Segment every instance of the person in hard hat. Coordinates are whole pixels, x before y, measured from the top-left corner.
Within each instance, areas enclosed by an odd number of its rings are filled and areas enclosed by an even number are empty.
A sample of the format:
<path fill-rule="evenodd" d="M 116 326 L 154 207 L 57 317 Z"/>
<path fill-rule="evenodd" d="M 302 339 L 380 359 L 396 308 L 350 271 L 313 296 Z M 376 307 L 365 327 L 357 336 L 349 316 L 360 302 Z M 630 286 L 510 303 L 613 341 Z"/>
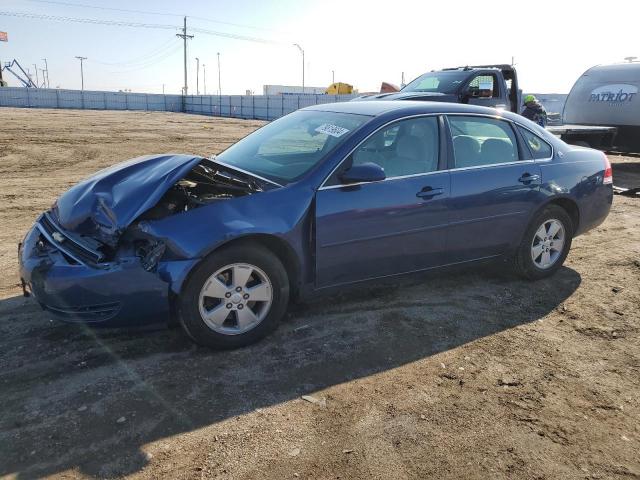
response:
<path fill-rule="evenodd" d="M 547 123 L 547 112 L 541 104 L 534 95 L 529 95 L 524 96 L 524 108 L 521 115 L 543 127 L 546 127 Z"/>

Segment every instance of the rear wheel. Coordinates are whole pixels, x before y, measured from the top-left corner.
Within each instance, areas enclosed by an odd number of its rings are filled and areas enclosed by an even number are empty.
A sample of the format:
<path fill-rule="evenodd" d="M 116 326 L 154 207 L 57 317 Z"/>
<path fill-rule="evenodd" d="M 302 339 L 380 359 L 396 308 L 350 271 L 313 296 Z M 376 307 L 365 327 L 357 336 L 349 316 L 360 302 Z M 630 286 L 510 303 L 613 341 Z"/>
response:
<path fill-rule="evenodd" d="M 179 299 L 180 308 L 179 317 L 184 330 L 197 343 L 214 348 L 233 348 L 248 345 L 260 339 L 273 330 L 286 311 L 289 298 L 289 285 L 286 271 L 277 257 L 263 246 L 246 244 L 224 248 L 208 257 L 198 266 L 188 280 Z"/>
<path fill-rule="evenodd" d="M 537 215 L 529 225 L 515 256 L 514 263 L 514 269 L 520 275 L 526 278 L 534 280 L 543 278 L 553 275 L 562 265 L 570 249 L 573 233 L 573 225 L 571 219 L 565 210 L 555 205 L 550 205 Z"/>

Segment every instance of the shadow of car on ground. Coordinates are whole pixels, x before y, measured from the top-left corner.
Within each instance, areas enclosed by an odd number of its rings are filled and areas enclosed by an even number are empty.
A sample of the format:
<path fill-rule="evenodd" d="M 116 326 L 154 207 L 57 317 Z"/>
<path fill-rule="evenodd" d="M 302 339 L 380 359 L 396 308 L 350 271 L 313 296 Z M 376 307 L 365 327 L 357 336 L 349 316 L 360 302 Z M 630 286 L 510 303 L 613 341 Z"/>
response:
<path fill-rule="evenodd" d="M 177 329 L 148 332 L 96 331 L 84 327 L 50 322 L 33 301 L 17 297 L 0 302 L 0 401 L 3 413 L 0 424 L 0 476 L 15 473 L 20 478 L 40 477 L 74 469 L 96 476 L 123 475 L 141 470 L 148 461 L 140 448 L 149 442 L 201 428 L 260 408 L 291 400 L 319 389 L 385 371 L 539 319 L 555 309 L 577 289 L 581 281 L 578 273 L 564 266 L 552 279 L 534 283 L 518 280 L 481 269 L 445 275 L 429 275 L 356 290 L 294 307 L 286 320 L 274 334 L 256 345 L 233 351 L 212 351 L 195 346 Z"/>

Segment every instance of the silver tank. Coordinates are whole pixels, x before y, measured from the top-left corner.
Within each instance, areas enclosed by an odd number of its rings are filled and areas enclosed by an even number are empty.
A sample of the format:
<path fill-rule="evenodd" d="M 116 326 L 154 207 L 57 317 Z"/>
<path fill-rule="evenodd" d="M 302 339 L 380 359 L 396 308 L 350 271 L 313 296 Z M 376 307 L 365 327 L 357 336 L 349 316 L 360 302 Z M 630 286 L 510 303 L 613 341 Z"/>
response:
<path fill-rule="evenodd" d="M 589 69 L 576 81 L 567 98 L 563 113 L 563 124 L 640 127 L 640 62 L 596 66 Z"/>

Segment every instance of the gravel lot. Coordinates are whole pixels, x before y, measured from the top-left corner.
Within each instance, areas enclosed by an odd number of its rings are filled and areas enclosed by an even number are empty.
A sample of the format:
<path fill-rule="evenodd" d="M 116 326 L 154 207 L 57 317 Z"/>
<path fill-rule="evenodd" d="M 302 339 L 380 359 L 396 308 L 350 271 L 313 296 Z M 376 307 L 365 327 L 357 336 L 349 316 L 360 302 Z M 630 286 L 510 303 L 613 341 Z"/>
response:
<path fill-rule="evenodd" d="M 215 352 L 193 346 L 178 329 L 149 332 L 96 331 L 49 321 L 32 300 L 20 297 L 15 246 L 37 216 L 66 188 L 98 169 L 140 154 L 171 152 L 212 154 L 259 126 L 261 122 L 161 113 L 0 109 L 0 137 L 0 412 L 0 478 L 85 477 L 267 479 L 433 478 L 526 479 L 640 478 L 640 204 L 637 199 L 616 197 L 610 217 L 600 228 L 576 239 L 565 266 L 553 279 L 529 284 L 493 268 L 417 277 L 296 306 L 278 331 L 255 346 L 231 352 Z M 610 156 L 615 168 L 638 169 L 638 158 Z"/>

